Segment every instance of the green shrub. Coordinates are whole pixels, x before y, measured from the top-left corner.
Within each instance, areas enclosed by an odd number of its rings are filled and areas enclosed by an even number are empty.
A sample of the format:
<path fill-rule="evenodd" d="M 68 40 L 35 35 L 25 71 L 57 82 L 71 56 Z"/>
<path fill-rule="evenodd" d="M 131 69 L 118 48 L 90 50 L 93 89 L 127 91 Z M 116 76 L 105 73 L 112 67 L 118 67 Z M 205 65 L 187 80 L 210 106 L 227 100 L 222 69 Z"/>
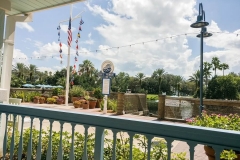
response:
<path fill-rule="evenodd" d="M 149 112 L 149 113 L 153 113 L 156 114 L 158 110 L 158 102 L 154 101 L 147 101 L 147 105 Z"/>
<path fill-rule="evenodd" d="M 117 100 L 113 99 L 108 99 L 107 102 L 107 110 L 113 110 L 115 113 L 117 109 Z M 104 104 L 104 100 L 103 100 L 100 105 L 101 110 L 103 110 Z"/>
<path fill-rule="evenodd" d="M 53 89 L 52 90 L 52 96 L 58 96 L 62 94 L 62 89 L 60 88 L 55 88 Z"/>
<path fill-rule="evenodd" d="M 82 87 L 78 86 L 73 86 L 73 87 L 70 91 L 70 96 L 73 97 L 84 97 L 86 92 Z"/>
<path fill-rule="evenodd" d="M 142 135 L 136 134 L 134 137 L 134 141 L 136 140 L 138 141 L 137 146 L 133 143 L 133 160 L 145 160 L 147 157 L 147 147 L 148 145 L 146 137 Z M 130 149 L 129 150 L 130 144 L 129 146 L 130 138 L 125 138 L 122 132 L 119 132 L 120 136 L 116 141 L 116 160 L 124 160 L 129 159 Z M 151 155 L 151 160 L 167 159 L 167 148 L 165 140 L 160 140 L 152 146 Z M 79 132 L 75 132 L 74 146 L 75 150 L 74 155 L 76 160 L 81 160 L 83 156 L 84 148 L 85 136 Z M 62 135 L 63 156 L 63 160 L 69 160 L 69 156 L 71 145 L 71 137 L 72 137 L 70 132 L 65 131 Z M 60 140 L 60 132 L 52 131 L 52 160 L 57 160 L 58 151 Z M 112 160 L 113 146 L 113 140 L 105 137 L 104 141 L 105 145 L 104 146 L 104 151 L 103 155 L 105 160 Z M 42 146 L 41 159 L 46 159 L 47 155 L 48 146 L 49 140 L 49 130 L 42 130 Z M 88 134 L 87 139 L 87 155 L 89 160 L 94 160 L 94 145 L 95 143 L 94 134 Z M 31 159 L 36 160 L 38 143 L 39 137 L 39 131 L 34 128 L 32 130 L 32 155 Z M 23 133 L 23 156 L 27 157 L 27 152 L 30 135 L 30 129 L 25 129 Z M 10 148 L 11 142 L 12 132 L 11 134 L 12 129 L 12 125 L 9 125 L 7 131 L 8 135 L 7 140 L 7 150 L 6 159 L 9 159 Z M 14 158 L 17 158 L 19 142 L 20 137 L 19 136 L 19 132 L 15 129 L 14 153 Z M 172 157 L 175 160 L 185 160 L 186 152 L 180 153 L 174 153 Z M 109 135 L 107 131 L 105 131 L 105 135 Z"/>

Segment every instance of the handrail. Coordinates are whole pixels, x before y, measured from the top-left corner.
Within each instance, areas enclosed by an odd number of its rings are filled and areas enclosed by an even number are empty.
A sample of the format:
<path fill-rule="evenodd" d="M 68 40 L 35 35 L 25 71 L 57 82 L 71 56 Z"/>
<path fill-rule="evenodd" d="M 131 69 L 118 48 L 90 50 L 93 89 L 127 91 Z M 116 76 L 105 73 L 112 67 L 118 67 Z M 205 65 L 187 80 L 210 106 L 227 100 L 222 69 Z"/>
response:
<path fill-rule="evenodd" d="M 5 113 L 21 115 L 28 116 L 35 118 L 41 118 L 46 119 L 63 122 L 87 125 L 92 126 L 100 127 L 108 129 L 113 129 L 137 133 L 141 133 L 147 135 L 160 136 L 158 137 L 169 138 L 176 140 L 191 141 L 199 144 L 214 145 L 233 149 L 240 150 L 240 132 L 219 129 L 199 127 L 197 126 L 192 126 L 185 124 L 176 124 L 168 122 L 155 121 L 139 120 L 123 117 L 118 117 L 106 115 L 101 115 L 68 111 L 53 109 L 36 107 L 22 106 L 18 106 L 2 104 L 0 106 L 0 113 Z"/>

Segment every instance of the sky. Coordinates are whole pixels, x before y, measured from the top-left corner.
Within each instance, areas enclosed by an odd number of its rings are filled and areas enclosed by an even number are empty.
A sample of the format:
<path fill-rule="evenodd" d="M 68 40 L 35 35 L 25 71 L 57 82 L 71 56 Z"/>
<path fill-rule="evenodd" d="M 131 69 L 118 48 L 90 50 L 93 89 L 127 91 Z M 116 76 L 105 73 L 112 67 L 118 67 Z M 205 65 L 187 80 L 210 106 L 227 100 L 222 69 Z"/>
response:
<path fill-rule="evenodd" d="M 199 3 L 202 3 L 205 11 L 206 21 L 210 23 L 207 28 L 208 32 L 212 32 L 213 36 L 208 38 L 204 38 L 204 61 L 211 62 L 212 57 L 218 57 L 222 63 L 227 63 L 229 67 L 225 74 L 231 72 L 239 73 L 240 63 L 240 31 L 240 12 L 239 8 L 240 4 L 240 0 L 232 0 L 228 1 L 222 0 L 161 0 L 87 0 L 87 1 L 73 4 L 73 17 L 82 12 L 81 16 L 84 23 L 82 26 L 81 37 L 78 42 L 79 50 L 79 56 L 77 56 L 77 62 L 75 62 L 76 45 L 75 41 L 77 36 L 79 24 L 81 18 L 75 19 L 72 23 L 72 30 L 73 38 L 71 50 L 70 65 L 74 65 L 78 66 L 84 60 L 89 59 L 94 65 L 94 67 L 100 70 L 102 62 L 106 60 L 112 61 L 114 65 L 114 72 L 118 74 L 120 72 L 127 72 L 130 76 L 134 76 L 138 73 L 143 73 L 148 77 L 157 69 L 162 68 L 168 73 L 182 76 L 187 79 L 192 74 L 199 69 L 200 51 L 200 39 L 195 36 L 200 33 L 200 29 L 194 29 L 189 26 L 196 21 Z M 37 66 L 40 71 L 50 71 L 54 72 L 67 67 L 67 55 L 68 51 L 67 42 L 67 34 L 68 22 L 61 23 L 60 37 L 62 45 L 63 57 L 60 59 L 58 33 L 57 27 L 61 21 L 69 19 L 71 5 L 50 9 L 33 13 L 33 22 L 16 24 L 15 40 L 13 66 L 17 63 L 33 64 Z M 221 70 L 216 73 L 222 75 Z"/>

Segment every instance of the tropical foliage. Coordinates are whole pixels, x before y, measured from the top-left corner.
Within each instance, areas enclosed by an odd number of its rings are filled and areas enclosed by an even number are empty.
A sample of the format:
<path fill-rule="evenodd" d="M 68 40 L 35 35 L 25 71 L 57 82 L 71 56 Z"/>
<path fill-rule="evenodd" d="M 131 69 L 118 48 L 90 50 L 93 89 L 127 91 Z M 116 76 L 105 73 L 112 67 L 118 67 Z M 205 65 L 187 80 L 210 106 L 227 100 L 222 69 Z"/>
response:
<path fill-rule="evenodd" d="M 139 72 L 135 76 L 131 76 L 125 72 L 120 72 L 115 75 L 116 76 L 111 78 L 111 91 L 116 92 L 125 92 L 130 89 L 132 93 L 134 93 L 162 94 L 162 92 L 166 92 L 167 95 L 177 95 L 179 96 L 192 95 L 195 97 L 199 97 L 200 74 L 199 70 L 195 71 L 187 80 L 180 75 L 175 75 L 167 73 L 164 68 L 159 68 L 154 70 L 150 77 L 147 76 L 143 73 Z M 206 95 L 206 98 L 234 99 L 238 99 L 240 90 L 240 85 L 238 79 L 240 75 L 232 72 L 228 75 L 224 75 L 225 70 L 229 69 L 229 65 L 225 63 L 221 63 L 218 57 L 213 57 L 211 62 L 204 62 L 203 67 L 203 71 L 204 95 Z M 12 72 L 12 76 L 11 87 L 21 87 L 24 83 L 39 84 L 60 85 L 65 87 L 67 70 L 64 68 L 61 70 L 54 73 L 46 71 L 42 72 L 34 65 L 25 66 L 25 64 L 21 63 L 17 63 L 13 68 Z M 85 90 L 90 91 L 94 91 L 95 88 L 101 88 L 102 84 L 102 79 L 98 76 L 99 72 L 95 67 L 93 63 L 89 60 L 85 60 L 80 64 L 77 72 L 72 72 L 72 67 L 70 67 L 70 77 L 69 81 L 74 80 L 70 87 L 77 86 L 81 86 Z M 222 76 L 217 76 L 217 70 L 222 71 Z M 231 94 L 228 88 L 231 88 L 233 92 Z M 222 91 L 224 91 L 224 95 L 220 95 Z M 232 78 L 228 76 L 232 74 Z M 212 70 L 214 71 L 212 74 Z"/>

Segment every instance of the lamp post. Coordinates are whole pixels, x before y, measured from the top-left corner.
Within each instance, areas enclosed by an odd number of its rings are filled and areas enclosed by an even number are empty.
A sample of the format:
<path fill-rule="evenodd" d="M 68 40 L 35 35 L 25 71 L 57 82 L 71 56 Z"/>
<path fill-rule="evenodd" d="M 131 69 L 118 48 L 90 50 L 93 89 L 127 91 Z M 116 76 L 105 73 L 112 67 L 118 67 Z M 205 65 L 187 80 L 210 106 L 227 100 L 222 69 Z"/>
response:
<path fill-rule="evenodd" d="M 199 6 L 199 15 L 197 17 L 197 21 L 189 26 L 193 27 L 191 28 L 201 28 L 201 30 L 200 34 L 197 35 L 198 38 L 200 38 L 200 107 L 199 105 L 200 116 L 202 115 L 203 105 L 203 38 L 212 36 L 212 34 L 207 32 L 207 30 L 206 26 L 210 25 L 209 24 L 209 23 L 205 21 L 205 12 L 204 12 L 202 3 L 200 3 Z"/>

